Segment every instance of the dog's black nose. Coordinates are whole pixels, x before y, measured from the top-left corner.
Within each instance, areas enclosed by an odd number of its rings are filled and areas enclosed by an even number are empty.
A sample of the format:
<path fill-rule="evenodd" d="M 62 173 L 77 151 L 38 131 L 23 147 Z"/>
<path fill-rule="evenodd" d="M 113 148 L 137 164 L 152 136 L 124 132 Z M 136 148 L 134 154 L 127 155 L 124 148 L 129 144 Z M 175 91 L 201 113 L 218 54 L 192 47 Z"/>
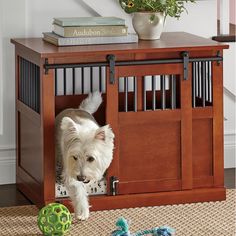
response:
<path fill-rule="evenodd" d="M 85 176 L 77 176 L 77 180 L 83 182 L 87 179 L 86 178 Z"/>

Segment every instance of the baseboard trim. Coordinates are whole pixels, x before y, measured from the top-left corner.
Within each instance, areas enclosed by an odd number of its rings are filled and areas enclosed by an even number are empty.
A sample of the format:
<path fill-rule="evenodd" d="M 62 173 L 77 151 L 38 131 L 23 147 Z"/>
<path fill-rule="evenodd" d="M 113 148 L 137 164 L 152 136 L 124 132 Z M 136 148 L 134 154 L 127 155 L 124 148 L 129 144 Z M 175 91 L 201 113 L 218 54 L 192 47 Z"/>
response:
<path fill-rule="evenodd" d="M 224 168 L 236 168 L 236 161 L 235 157 L 236 151 L 236 144 L 234 143 L 225 143 L 224 148 Z"/>
<path fill-rule="evenodd" d="M 12 184 L 16 183 L 16 163 L 15 150 L 15 146 L 11 145 L 6 145 L 8 146 L 0 146 L 0 185 L 7 184 Z"/>
<path fill-rule="evenodd" d="M 7 184 L 12 184 L 16 183 L 16 172 L 15 167 L 16 169 L 16 163 L 15 159 L 11 158 L 1 158 L 0 161 L 0 185 Z"/>

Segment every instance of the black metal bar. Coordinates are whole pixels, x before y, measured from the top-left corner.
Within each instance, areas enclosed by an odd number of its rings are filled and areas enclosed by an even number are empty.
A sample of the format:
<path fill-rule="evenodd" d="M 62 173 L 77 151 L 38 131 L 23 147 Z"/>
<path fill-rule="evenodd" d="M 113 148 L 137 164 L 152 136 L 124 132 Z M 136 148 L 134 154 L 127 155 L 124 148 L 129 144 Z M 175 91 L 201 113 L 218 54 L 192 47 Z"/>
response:
<path fill-rule="evenodd" d="M 37 110 L 39 114 L 40 112 L 41 107 L 40 102 L 40 69 L 37 65 L 37 78 L 36 76 L 37 80 Z"/>
<path fill-rule="evenodd" d="M 93 92 L 93 67 L 90 67 L 90 92 Z"/>
<path fill-rule="evenodd" d="M 206 84 L 206 62 L 202 62 L 201 64 L 202 64 L 201 72 L 203 73 L 201 73 L 202 77 L 201 75 L 202 83 L 202 106 L 205 107 L 206 97 L 206 90 L 205 86 L 206 88 L 205 82 Z"/>
<path fill-rule="evenodd" d="M 26 89 L 25 93 L 26 97 L 25 96 L 26 105 L 29 106 L 29 70 L 28 66 L 29 68 L 28 62 L 29 61 L 25 60 L 25 79 Z"/>
<path fill-rule="evenodd" d="M 103 67 L 99 66 L 99 91 L 102 92 L 102 68 Z"/>
<path fill-rule="evenodd" d="M 197 82 L 198 92 L 198 96 L 200 99 L 201 95 L 201 83 L 200 85 L 201 81 L 201 71 L 200 62 L 198 62 L 198 71 L 197 76 L 198 74 L 197 78 Z"/>
<path fill-rule="evenodd" d="M 28 61 L 27 63 L 28 65 L 28 77 L 29 91 L 28 95 L 29 97 L 29 107 L 32 108 L 32 80 L 31 69 L 32 65 L 31 62 Z"/>
<path fill-rule="evenodd" d="M 37 91 L 36 93 L 37 89 L 37 78 L 36 73 L 37 69 L 37 65 L 34 64 L 33 70 L 34 84 L 34 89 L 33 87 L 34 95 L 34 110 L 37 111 Z"/>
<path fill-rule="evenodd" d="M 173 103 L 173 108 L 176 109 L 177 105 L 176 92 L 177 86 L 176 82 L 177 83 L 176 79 L 176 75 L 173 75 L 173 101 L 174 105 Z"/>
<path fill-rule="evenodd" d="M 134 84 L 134 112 L 137 112 L 137 78 L 135 75 L 133 78 L 134 82 L 133 80 Z"/>
<path fill-rule="evenodd" d="M 145 112 L 147 108 L 146 105 L 146 76 L 144 76 L 143 79 L 143 109 Z"/>
<path fill-rule="evenodd" d="M 124 111 L 127 112 L 128 110 L 128 77 L 124 77 L 124 85 L 125 99 L 125 105 L 124 103 L 125 108 Z"/>
<path fill-rule="evenodd" d="M 22 102 L 23 100 L 23 65 L 22 58 L 20 58 L 19 62 L 20 60 L 20 76 L 19 79 L 20 77 L 19 82 L 19 97 Z"/>
<path fill-rule="evenodd" d="M 213 103 L 213 84 L 214 82 L 212 76 L 212 71 L 213 69 L 212 68 L 213 66 L 211 61 L 210 68 L 210 72 L 211 70 L 210 77 L 210 102 Z"/>
<path fill-rule="evenodd" d="M 37 108 L 38 102 L 38 95 L 37 91 L 38 89 L 38 85 L 37 78 L 38 80 L 37 75 L 37 65 L 34 64 L 34 84 L 35 82 L 34 89 L 35 104 L 35 105 L 34 107 L 36 112 L 38 112 L 38 106 Z"/>
<path fill-rule="evenodd" d="M 160 77 L 161 81 L 161 107 L 163 110 L 166 109 L 166 105 L 165 94 L 165 75 L 161 75 Z"/>
<path fill-rule="evenodd" d="M 144 65 L 159 64 L 178 63 L 183 63 L 183 59 L 181 58 L 179 59 L 165 59 L 151 60 L 147 60 L 127 61 L 117 61 L 116 60 L 115 65 L 119 66 L 132 65 Z M 108 62 L 102 62 L 98 63 L 80 63 L 60 64 L 44 64 L 44 69 L 46 70 L 58 68 L 75 68 L 79 67 L 83 68 L 84 67 L 88 67 L 92 66 L 95 67 L 104 66 L 108 66 L 111 64 Z M 189 58 L 189 62 L 193 62 L 210 61 L 223 61 L 223 57 L 219 56 L 215 56 L 217 57 L 198 58 Z M 115 56 L 113 55 L 108 55 L 111 56 Z"/>
<path fill-rule="evenodd" d="M 192 65 L 192 105 L 195 109 L 196 105 L 196 62 L 193 62 Z"/>
<path fill-rule="evenodd" d="M 84 94 L 84 67 L 82 67 L 81 70 L 81 93 Z"/>
<path fill-rule="evenodd" d="M 58 70 L 59 69 L 55 69 L 55 96 L 59 95 L 58 94 L 58 85 L 57 87 L 58 79 L 58 72 L 57 74 Z"/>
<path fill-rule="evenodd" d="M 175 79 L 174 75 L 170 75 L 170 83 L 171 99 L 171 109 L 175 109 L 176 107 L 176 86 Z"/>
<path fill-rule="evenodd" d="M 63 71 L 63 79 L 64 85 L 63 83 L 64 89 L 63 87 L 64 91 L 64 95 L 66 95 L 67 89 L 67 85 L 66 72 L 66 68 L 64 68 Z"/>
<path fill-rule="evenodd" d="M 156 76 L 152 76 L 152 110 L 156 110 Z"/>
<path fill-rule="evenodd" d="M 211 84 L 210 86 L 211 82 L 211 76 L 210 63 L 212 62 L 208 61 L 208 74 L 207 78 L 208 88 L 208 99 L 207 97 L 208 102 L 211 102 Z"/>
<path fill-rule="evenodd" d="M 75 68 L 72 68 L 72 92 L 74 96 L 75 94 Z"/>

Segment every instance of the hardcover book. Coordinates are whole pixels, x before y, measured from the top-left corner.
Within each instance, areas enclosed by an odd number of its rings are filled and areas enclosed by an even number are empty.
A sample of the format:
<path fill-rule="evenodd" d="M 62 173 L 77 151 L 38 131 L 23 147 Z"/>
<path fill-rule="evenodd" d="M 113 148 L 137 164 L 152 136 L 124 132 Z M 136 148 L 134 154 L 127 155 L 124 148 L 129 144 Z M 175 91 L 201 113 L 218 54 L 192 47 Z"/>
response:
<path fill-rule="evenodd" d="M 63 27 L 56 24 L 53 24 L 53 32 L 63 37 L 88 37 L 88 36 L 92 37 L 111 36 L 124 36 L 128 34 L 127 26 L 108 26 L 110 25 L 104 26 L 75 26 Z"/>
<path fill-rule="evenodd" d="M 43 39 L 46 41 L 58 46 L 66 46 L 85 45 L 105 44 L 111 44 L 130 43 L 134 43 L 138 42 L 138 36 L 135 34 L 128 34 L 125 36 L 118 36 L 110 37 L 112 36 L 106 37 L 81 37 L 73 38 L 75 37 L 70 38 L 62 37 L 52 32 L 47 32 L 43 33 Z"/>
<path fill-rule="evenodd" d="M 125 25 L 125 20 L 121 18 L 115 17 L 72 17 L 70 18 L 54 18 L 54 22 L 52 23 L 62 26 L 90 26 L 107 25 Z"/>

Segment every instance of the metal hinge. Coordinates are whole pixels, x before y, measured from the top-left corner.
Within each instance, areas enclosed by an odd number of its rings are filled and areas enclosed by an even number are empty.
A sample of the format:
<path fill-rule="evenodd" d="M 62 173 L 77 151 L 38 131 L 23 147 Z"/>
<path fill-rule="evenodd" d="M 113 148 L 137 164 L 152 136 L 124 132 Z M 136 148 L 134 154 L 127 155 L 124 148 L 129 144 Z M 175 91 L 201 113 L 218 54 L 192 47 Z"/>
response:
<path fill-rule="evenodd" d="M 115 176 L 111 176 L 110 179 L 110 189 L 111 195 L 115 196 L 116 195 L 118 194 L 117 187 L 117 186 L 119 182 L 118 178 Z"/>
<path fill-rule="evenodd" d="M 188 71 L 189 57 L 189 52 L 185 51 L 183 53 L 182 51 L 183 62 L 184 76 L 184 80 L 187 80 L 188 78 Z"/>
<path fill-rule="evenodd" d="M 115 84 L 115 55 L 110 54 L 110 55 L 107 56 L 107 60 L 109 61 L 109 70 L 110 84 Z"/>

